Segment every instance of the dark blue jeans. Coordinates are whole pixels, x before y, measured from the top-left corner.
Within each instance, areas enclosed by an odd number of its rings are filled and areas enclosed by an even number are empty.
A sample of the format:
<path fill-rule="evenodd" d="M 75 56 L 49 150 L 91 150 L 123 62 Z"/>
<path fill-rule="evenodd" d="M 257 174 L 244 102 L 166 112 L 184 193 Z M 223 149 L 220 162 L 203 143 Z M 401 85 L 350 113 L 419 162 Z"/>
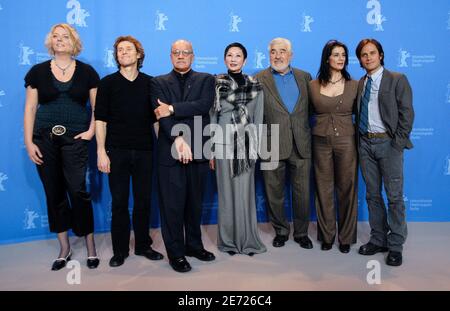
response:
<path fill-rule="evenodd" d="M 361 137 L 360 140 L 359 152 L 361 169 L 366 186 L 366 196 L 369 212 L 369 221 L 371 228 L 371 233 L 370 242 L 379 246 L 387 246 L 390 251 L 397 251 L 401 252 L 407 236 L 407 228 L 405 211 L 405 207 L 403 199 L 403 151 L 399 151 L 392 146 L 390 138 L 371 138 Z M 388 205 L 387 211 L 382 195 L 382 184 L 384 184 Z"/>

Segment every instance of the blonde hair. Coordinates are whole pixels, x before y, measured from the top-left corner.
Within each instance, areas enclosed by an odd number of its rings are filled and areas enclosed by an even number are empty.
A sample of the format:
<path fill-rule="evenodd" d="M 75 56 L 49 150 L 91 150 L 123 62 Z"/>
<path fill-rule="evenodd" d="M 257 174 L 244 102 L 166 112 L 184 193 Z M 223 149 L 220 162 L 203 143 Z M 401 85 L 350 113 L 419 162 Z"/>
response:
<path fill-rule="evenodd" d="M 52 35 L 56 28 L 60 27 L 67 31 L 69 35 L 70 40 L 72 44 L 73 48 L 72 53 L 71 51 L 72 56 L 76 56 L 79 55 L 82 49 L 82 45 L 81 40 L 77 32 L 73 27 L 68 24 L 64 23 L 60 23 L 51 27 L 50 31 L 47 35 L 45 41 L 45 45 L 48 50 L 49 55 L 55 55 L 54 51 L 52 47 Z"/>

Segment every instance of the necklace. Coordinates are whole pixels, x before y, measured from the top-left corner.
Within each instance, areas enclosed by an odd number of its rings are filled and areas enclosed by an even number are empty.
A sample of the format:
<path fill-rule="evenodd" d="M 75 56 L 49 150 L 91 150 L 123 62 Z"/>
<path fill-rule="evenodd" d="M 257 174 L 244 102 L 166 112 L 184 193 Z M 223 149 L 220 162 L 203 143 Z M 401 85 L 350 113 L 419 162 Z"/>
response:
<path fill-rule="evenodd" d="M 343 76 L 341 76 L 341 78 L 335 81 L 333 81 L 329 80 L 328 82 L 332 84 L 333 85 L 334 85 L 339 82 L 343 79 Z"/>
<path fill-rule="evenodd" d="M 56 61 L 57 60 L 54 60 L 54 64 L 57 65 L 55 66 L 61 70 L 63 75 L 65 75 L 65 71 L 72 65 L 73 61 L 73 60 L 64 68 L 58 65 Z"/>

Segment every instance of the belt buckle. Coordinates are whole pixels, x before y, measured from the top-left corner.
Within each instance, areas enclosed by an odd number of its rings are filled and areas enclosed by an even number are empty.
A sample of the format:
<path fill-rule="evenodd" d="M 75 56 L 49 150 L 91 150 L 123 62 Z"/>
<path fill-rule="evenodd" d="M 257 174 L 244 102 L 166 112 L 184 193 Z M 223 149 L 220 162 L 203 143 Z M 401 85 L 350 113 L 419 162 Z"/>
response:
<path fill-rule="evenodd" d="M 367 136 L 368 134 L 368 138 L 383 138 L 388 137 L 387 133 L 368 133 Z"/>
<path fill-rule="evenodd" d="M 57 136 L 61 136 L 65 134 L 66 132 L 66 127 L 65 127 L 62 125 L 57 125 L 53 126 L 51 131 L 52 133 L 53 134 Z"/>

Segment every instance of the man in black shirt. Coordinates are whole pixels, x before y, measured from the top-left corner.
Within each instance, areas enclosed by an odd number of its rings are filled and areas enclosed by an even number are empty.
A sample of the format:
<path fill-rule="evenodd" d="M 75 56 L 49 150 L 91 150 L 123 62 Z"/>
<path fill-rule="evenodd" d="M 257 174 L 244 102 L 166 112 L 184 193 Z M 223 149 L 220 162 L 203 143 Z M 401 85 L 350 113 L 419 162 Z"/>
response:
<path fill-rule="evenodd" d="M 160 260 L 164 256 L 151 248 L 152 240 L 149 234 L 150 219 L 152 168 L 152 149 L 153 145 L 152 128 L 155 120 L 150 101 L 150 85 L 151 77 L 139 71 L 142 66 L 145 55 L 141 43 L 131 36 L 117 37 L 114 47 L 114 55 L 120 71 L 105 77 L 100 81 L 96 99 L 98 104 L 95 110 L 98 168 L 101 172 L 109 174 L 109 183 L 112 199 L 112 211 L 111 234 L 114 254 L 109 263 L 113 268 L 122 265 L 129 254 L 130 226 L 130 220 L 128 207 L 130 183 L 131 177 L 134 203 L 132 219 L 135 239 L 135 254 L 146 257 L 151 260 Z"/>
<path fill-rule="evenodd" d="M 191 43 L 185 40 L 178 40 L 171 45 L 171 60 L 174 68 L 170 73 L 154 78 L 151 83 L 152 87 L 152 100 L 156 116 L 159 121 L 158 150 L 158 173 L 162 236 L 165 244 L 170 264 L 175 271 L 182 272 L 190 271 L 191 267 L 184 256 L 191 256 L 203 261 L 211 261 L 215 259 L 214 255 L 203 248 L 200 229 L 204 181 L 208 170 L 208 163 L 203 154 L 203 146 L 206 141 L 206 137 L 195 137 L 191 145 L 191 137 L 196 133 L 202 134 L 204 128 L 209 122 L 209 112 L 214 100 L 214 91 L 215 81 L 213 75 L 195 72 L 191 68 L 194 57 Z M 171 151 L 173 144 L 175 146 L 173 156 Z M 179 130 L 181 124 L 185 129 Z M 194 124 L 198 125 L 194 131 Z M 201 142 L 196 144 L 196 140 Z"/>

